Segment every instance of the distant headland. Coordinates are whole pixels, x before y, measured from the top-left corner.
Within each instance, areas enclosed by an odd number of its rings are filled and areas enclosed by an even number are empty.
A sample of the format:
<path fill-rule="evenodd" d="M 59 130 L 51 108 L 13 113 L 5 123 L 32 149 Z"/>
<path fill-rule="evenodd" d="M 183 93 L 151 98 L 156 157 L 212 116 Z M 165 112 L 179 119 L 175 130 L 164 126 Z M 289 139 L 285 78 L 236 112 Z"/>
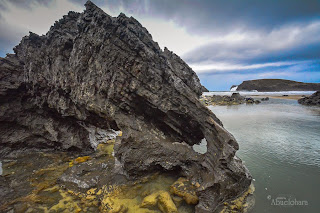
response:
<path fill-rule="evenodd" d="M 252 80 L 244 81 L 239 85 L 238 86 L 234 85 L 230 88 L 230 90 L 235 91 L 252 91 L 254 90 L 260 92 L 265 92 L 286 91 L 315 91 L 320 90 L 320 83 L 307 83 L 294 81 L 290 80 L 280 79 L 258 79 L 256 80 Z"/>

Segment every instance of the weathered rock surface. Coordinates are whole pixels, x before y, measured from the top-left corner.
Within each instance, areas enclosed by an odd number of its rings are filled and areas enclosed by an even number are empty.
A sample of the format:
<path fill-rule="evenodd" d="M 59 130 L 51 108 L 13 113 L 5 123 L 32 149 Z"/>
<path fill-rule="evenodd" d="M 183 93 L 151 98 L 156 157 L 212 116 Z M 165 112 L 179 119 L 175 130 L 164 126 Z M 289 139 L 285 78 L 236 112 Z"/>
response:
<path fill-rule="evenodd" d="M 315 91 L 320 90 L 320 83 L 310 83 L 298 82 L 289 80 L 279 79 L 259 79 L 257 80 L 252 80 L 244 81 L 238 86 L 236 90 L 239 91 L 249 91 L 256 90 L 260 92 L 284 91 Z"/>
<path fill-rule="evenodd" d="M 121 163 L 128 177 L 138 177 L 154 171 L 171 171 L 201 185 L 196 192 L 199 199 L 195 212 L 212 212 L 226 200 L 234 198 L 246 191 L 251 182 L 251 176 L 240 160 L 234 156 L 239 147 L 234 137 L 224 129 L 218 118 L 198 100 L 203 88 L 197 76 L 183 60 L 173 53 L 166 49 L 162 51 L 145 28 L 135 19 L 121 14 L 117 17 L 109 16 L 88 0 L 84 13 L 71 12 L 53 25 L 46 35 L 40 36 L 33 33 L 23 38 L 20 44 L 14 48 L 15 54 L 0 59 L 0 151 L 2 156 L 13 150 L 19 150 L 27 148 L 75 150 L 84 152 L 94 150 L 101 141 L 111 139 L 114 131 L 123 130 L 122 142 L 115 145 L 115 155 Z M 199 143 L 204 137 L 207 141 L 207 152 L 203 154 L 196 153 L 191 146 Z M 77 171 L 69 170 L 70 175 L 77 175 Z M 63 177 L 67 180 L 66 173 Z"/>
<path fill-rule="evenodd" d="M 299 105 L 300 104 L 307 105 L 313 106 L 312 105 L 316 106 L 320 106 L 320 91 L 318 91 L 316 92 L 310 96 L 309 97 L 305 97 L 298 100 Z"/>

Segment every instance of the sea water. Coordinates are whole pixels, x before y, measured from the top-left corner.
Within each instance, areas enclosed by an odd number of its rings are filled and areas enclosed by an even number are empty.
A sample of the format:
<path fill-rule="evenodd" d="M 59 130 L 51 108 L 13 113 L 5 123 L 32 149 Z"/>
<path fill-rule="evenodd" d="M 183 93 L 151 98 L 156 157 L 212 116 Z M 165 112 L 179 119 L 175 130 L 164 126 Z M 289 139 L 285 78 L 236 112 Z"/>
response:
<path fill-rule="evenodd" d="M 287 91 L 271 92 L 267 92 L 249 91 L 236 91 L 232 90 L 230 91 L 221 91 L 205 92 L 204 91 L 203 96 L 222 95 L 232 95 L 232 93 L 238 93 L 243 96 L 254 96 L 258 95 L 265 96 L 274 96 L 293 95 L 310 95 L 316 92 L 317 91 Z"/>
<path fill-rule="evenodd" d="M 209 107 L 223 123 L 225 128 L 234 135 L 239 144 L 240 148 L 237 154 L 244 162 L 254 178 L 256 204 L 252 212 L 257 213 L 266 212 L 270 213 L 297 212 L 320 212 L 320 107 L 312 107 L 299 105 L 296 100 L 272 99 L 257 105 L 217 106 L 211 106 Z"/>

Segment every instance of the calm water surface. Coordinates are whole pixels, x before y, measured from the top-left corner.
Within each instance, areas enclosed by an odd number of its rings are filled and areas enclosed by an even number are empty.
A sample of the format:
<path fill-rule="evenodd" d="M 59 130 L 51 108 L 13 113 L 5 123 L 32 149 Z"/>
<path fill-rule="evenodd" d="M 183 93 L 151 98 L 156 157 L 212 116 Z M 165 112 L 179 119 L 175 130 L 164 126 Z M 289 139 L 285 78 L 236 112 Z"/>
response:
<path fill-rule="evenodd" d="M 252 212 L 256 213 L 267 212 L 269 213 L 296 212 L 316 213 L 320 212 L 320 107 L 308 107 L 300 105 L 294 100 L 269 99 L 271 100 L 257 105 L 221 106 L 213 106 L 209 107 L 218 117 L 223 123 L 226 129 L 234 135 L 240 146 L 240 150 L 236 153 L 245 163 L 254 178 L 256 203 L 255 207 Z"/>

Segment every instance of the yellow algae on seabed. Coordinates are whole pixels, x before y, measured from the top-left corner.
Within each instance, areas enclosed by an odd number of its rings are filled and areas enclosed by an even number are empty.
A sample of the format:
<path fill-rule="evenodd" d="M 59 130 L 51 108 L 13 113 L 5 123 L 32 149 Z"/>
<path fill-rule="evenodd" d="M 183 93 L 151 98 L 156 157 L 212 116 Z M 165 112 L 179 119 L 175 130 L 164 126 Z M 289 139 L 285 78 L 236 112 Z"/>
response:
<path fill-rule="evenodd" d="M 240 212 L 244 213 L 248 212 L 249 208 L 253 204 L 248 202 L 247 198 L 252 195 L 255 190 L 254 186 L 255 185 L 251 184 L 246 192 L 245 192 L 239 197 L 233 200 L 228 202 L 224 202 L 224 206 L 220 213 L 227 213 Z"/>
<path fill-rule="evenodd" d="M 163 212 L 170 213 L 174 213 L 178 211 L 177 208 L 170 195 L 167 191 L 160 190 L 160 191 L 152 193 L 152 194 L 145 197 L 142 202 L 140 206 L 142 208 L 149 208 L 151 209 L 157 207 Z"/>
<path fill-rule="evenodd" d="M 188 213 L 194 212 L 192 205 L 188 205 L 180 198 L 170 194 L 170 187 L 177 179 L 170 176 L 158 175 L 153 176 L 145 179 L 132 185 L 122 186 L 104 186 L 102 191 L 103 197 L 101 201 L 100 211 L 105 212 L 115 213 L 119 212 L 134 213 L 174 213 L 181 212 Z M 185 209 L 179 212 L 179 208 Z"/>
<path fill-rule="evenodd" d="M 198 183 L 194 184 L 197 186 L 193 186 L 186 178 L 179 178 L 175 183 L 171 185 L 170 190 L 171 193 L 178 196 L 183 198 L 186 202 L 188 204 L 192 204 L 194 205 L 198 203 L 199 201 L 199 199 L 197 195 L 196 194 L 196 188 L 200 188 L 200 184 Z"/>
<path fill-rule="evenodd" d="M 75 164 L 77 164 L 85 162 L 92 159 L 91 158 L 90 156 L 82 156 L 84 157 L 79 157 L 69 162 L 69 167 L 71 167 Z"/>
<path fill-rule="evenodd" d="M 176 213 L 178 212 L 177 208 L 174 203 L 169 193 L 165 191 L 161 191 L 159 194 L 158 206 L 161 211 L 167 213 Z"/>
<path fill-rule="evenodd" d="M 97 147 L 97 154 L 100 155 L 112 155 L 113 151 L 114 153 L 114 148 L 115 140 L 113 139 L 111 140 L 109 140 L 105 143 L 100 143 Z"/>
<path fill-rule="evenodd" d="M 88 156 L 84 156 L 78 157 L 70 161 L 70 157 L 62 153 L 56 153 L 51 155 L 45 154 L 41 154 L 50 164 L 40 168 L 35 168 L 26 181 L 32 185 L 30 193 L 26 196 L 20 197 L 9 202 L 2 206 L 0 210 L 10 206 L 14 207 L 14 212 L 27 212 L 31 213 L 38 212 L 50 213 L 57 212 L 96 212 L 119 213 L 178 213 L 176 212 L 190 213 L 194 212 L 194 205 L 189 205 L 181 198 L 170 192 L 170 187 L 177 181 L 178 177 L 167 174 L 156 174 L 140 178 L 139 181 L 131 182 L 126 185 L 106 185 L 87 189 L 86 191 L 74 191 L 64 185 L 58 185 L 57 181 L 60 176 L 71 166 L 89 161 L 93 164 L 98 163 L 107 155 L 111 157 L 115 141 L 114 139 L 99 145 L 95 154 Z"/>
<path fill-rule="evenodd" d="M 152 208 L 157 205 L 158 200 L 159 192 L 154 192 L 156 193 L 153 193 L 145 197 L 142 202 L 140 206 L 143 208 Z"/>
<path fill-rule="evenodd" d="M 48 209 L 47 207 L 40 207 L 40 209 L 44 210 L 45 213 L 58 212 L 72 212 L 77 213 L 81 212 L 81 208 L 79 207 L 78 203 L 74 201 L 72 197 L 68 195 L 68 193 L 62 190 L 59 190 L 60 194 L 62 197 L 61 201 L 60 199 L 58 203 L 58 204 L 55 205 Z"/>

